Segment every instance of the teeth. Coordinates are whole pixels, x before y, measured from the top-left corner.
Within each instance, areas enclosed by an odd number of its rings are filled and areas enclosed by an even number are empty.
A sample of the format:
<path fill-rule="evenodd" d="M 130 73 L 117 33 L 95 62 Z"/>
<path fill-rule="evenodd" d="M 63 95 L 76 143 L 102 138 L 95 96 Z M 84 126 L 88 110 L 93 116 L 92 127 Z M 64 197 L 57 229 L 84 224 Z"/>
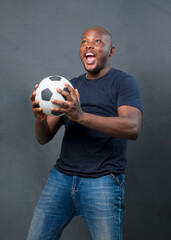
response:
<path fill-rule="evenodd" d="M 89 56 L 94 56 L 94 54 L 92 53 L 86 53 L 86 57 Z"/>

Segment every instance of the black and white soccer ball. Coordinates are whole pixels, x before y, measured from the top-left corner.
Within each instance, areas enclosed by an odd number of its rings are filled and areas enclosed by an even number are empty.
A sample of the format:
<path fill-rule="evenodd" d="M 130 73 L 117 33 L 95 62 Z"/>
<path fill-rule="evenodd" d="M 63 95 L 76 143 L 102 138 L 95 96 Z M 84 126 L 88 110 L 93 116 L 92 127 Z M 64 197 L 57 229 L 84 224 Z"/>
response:
<path fill-rule="evenodd" d="M 66 79 L 64 77 L 56 75 L 54 75 L 46 78 L 41 81 L 37 89 L 36 88 L 36 93 L 35 100 L 39 100 L 39 104 L 42 109 L 43 113 L 47 114 L 45 115 L 60 116 L 64 114 L 65 113 L 52 111 L 49 109 L 52 107 L 58 108 L 58 106 L 57 105 L 52 103 L 50 99 L 54 99 L 62 101 L 66 101 L 66 98 L 57 92 L 56 89 L 59 88 L 68 92 L 69 92 L 67 88 L 65 87 L 64 83 L 66 83 L 72 87 L 73 88 L 72 84 Z"/>

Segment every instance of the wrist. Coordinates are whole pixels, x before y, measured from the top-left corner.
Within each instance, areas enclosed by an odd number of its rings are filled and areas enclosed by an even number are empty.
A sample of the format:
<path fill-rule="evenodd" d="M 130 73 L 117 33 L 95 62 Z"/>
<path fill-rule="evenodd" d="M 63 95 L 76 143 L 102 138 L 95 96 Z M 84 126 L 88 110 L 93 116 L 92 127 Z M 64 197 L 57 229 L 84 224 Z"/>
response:
<path fill-rule="evenodd" d="M 86 114 L 88 113 L 82 112 L 79 116 L 77 123 L 84 125 L 82 124 L 84 124 L 86 119 Z"/>
<path fill-rule="evenodd" d="M 42 118 L 38 117 L 40 118 L 36 117 L 37 124 L 38 123 L 42 123 L 46 122 L 47 118 L 46 114 L 45 116 L 41 117 Z"/>

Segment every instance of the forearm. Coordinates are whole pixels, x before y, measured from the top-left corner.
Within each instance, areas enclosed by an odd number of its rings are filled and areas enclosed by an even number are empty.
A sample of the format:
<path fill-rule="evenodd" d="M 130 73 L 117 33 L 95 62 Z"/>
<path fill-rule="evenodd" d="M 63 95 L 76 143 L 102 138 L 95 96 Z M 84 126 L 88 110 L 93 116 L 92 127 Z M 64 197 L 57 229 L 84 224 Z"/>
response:
<path fill-rule="evenodd" d="M 40 144 L 45 144 L 49 142 L 54 136 L 59 129 L 64 123 L 64 119 L 61 117 L 59 117 L 47 116 L 45 120 L 41 121 L 37 119 L 36 118 L 35 129 L 35 134 L 37 139 Z"/>
<path fill-rule="evenodd" d="M 45 121 L 36 120 L 35 124 L 35 128 L 34 129 L 36 138 L 40 144 L 44 144 L 48 142 L 52 139 L 53 136 L 49 128 L 47 121 L 47 119 L 43 120 Z"/>
<path fill-rule="evenodd" d="M 130 139 L 134 140 L 137 139 L 139 131 L 139 128 L 136 122 L 132 119 L 128 117 L 104 117 L 91 114 L 87 113 L 84 112 L 78 121 L 78 123 L 79 123 L 85 126 L 100 132 L 112 137 L 126 139 Z"/>

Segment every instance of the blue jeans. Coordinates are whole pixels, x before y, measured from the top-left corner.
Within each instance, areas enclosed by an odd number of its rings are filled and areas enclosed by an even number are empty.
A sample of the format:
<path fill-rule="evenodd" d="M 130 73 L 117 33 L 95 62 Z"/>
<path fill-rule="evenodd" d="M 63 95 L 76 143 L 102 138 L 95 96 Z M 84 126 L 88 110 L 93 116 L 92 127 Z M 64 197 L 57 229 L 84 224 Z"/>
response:
<path fill-rule="evenodd" d="M 75 215 L 81 215 L 86 223 L 93 240 L 122 240 L 122 219 L 124 204 L 125 175 L 121 174 L 115 176 L 112 174 L 97 178 L 84 178 L 76 176 L 69 176 L 57 171 L 55 168 L 52 168 L 49 178 L 35 210 L 32 220 L 27 240 L 59 240 L 63 230 Z"/>

